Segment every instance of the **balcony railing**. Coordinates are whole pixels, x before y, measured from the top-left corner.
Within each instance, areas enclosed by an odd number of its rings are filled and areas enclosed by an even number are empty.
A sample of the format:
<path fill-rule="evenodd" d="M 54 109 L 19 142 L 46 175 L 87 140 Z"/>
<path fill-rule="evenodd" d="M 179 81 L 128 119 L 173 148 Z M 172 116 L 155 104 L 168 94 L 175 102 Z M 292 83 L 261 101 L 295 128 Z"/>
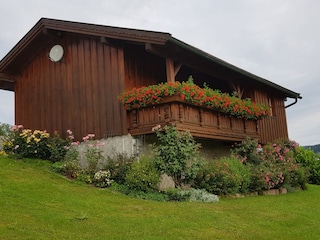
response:
<path fill-rule="evenodd" d="M 247 120 L 229 116 L 221 112 L 187 103 L 177 96 L 170 96 L 157 105 L 130 110 L 127 112 L 128 116 L 129 133 L 132 135 L 139 135 L 152 133 L 152 128 L 158 125 L 174 124 L 178 130 L 189 130 L 193 136 L 212 139 L 240 141 L 246 138 L 247 136 L 253 138 L 259 138 L 259 132 L 257 120 Z"/>

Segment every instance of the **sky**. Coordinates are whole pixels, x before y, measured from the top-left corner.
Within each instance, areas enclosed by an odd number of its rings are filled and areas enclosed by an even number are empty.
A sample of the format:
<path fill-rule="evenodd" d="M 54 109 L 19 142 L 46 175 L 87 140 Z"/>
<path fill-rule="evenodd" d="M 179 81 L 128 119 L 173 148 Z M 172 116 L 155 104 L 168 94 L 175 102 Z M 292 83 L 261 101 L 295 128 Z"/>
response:
<path fill-rule="evenodd" d="M 212 55 L 243 69 L 301 94 L 303 98 L 296 104 L 286 109 L 289 137 L 301 145 L 311 145 L 320 144 L 320 83 L 319 79 L 320 73 L 319 59 L 320 53 L 320 1 L 315 0 L 172 0 L 56 0 L 2 0 L 0 4 L 1 8 L 0 23 L 0 60 L 4 57 L 13 47 L 37 22 L 42 17 L 121 27 L 166 32 L 171 33 L 173 37 L 207 52 Z M 0 90 L 0 123 L 14 124 L 14 93 L 8 91 Z M 289 99 L 285 104 L 290 104 L 293 99 Z"/>

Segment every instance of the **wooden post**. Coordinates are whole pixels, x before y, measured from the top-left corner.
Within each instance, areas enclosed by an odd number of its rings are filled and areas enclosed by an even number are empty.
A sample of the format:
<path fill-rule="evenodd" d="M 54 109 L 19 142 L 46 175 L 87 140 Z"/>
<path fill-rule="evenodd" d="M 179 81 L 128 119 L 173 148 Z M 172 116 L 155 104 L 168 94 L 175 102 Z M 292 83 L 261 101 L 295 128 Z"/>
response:
<path fill-rule="evenodd" d="M 173 60 L 169 58 L 166 58 L 166 68 L 167 82 L 174 82 L 175 80 L 175 73 Z"/>

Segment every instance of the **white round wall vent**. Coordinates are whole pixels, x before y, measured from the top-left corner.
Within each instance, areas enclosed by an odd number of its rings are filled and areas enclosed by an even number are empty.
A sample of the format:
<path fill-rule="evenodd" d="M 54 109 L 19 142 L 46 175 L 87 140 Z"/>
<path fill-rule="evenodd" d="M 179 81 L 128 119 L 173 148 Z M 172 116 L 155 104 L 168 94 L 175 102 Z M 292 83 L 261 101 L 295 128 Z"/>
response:
<path fill-rule="evenodd" d="M 49 53 L 49 59 L 53 62 L 57 62 L 61 60 L 63 56 L 64 52 L 63 47 L 60 45 L 56 45 L 52 47 Z"/>

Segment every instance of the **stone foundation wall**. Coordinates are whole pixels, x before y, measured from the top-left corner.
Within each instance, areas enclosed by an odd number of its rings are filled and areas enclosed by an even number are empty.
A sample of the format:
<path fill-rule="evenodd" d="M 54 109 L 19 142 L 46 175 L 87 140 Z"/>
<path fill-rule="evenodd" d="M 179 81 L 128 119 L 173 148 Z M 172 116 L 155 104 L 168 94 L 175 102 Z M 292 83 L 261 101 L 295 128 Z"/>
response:
<path fill-rule="evenodd" d="M 210 160 L 214 159 L 218 159 L 218 158 L 230 156 L 231 150 L 230 152 L 231 147 L 231 143 L 229 142 L 225 142 L 213 140 L 205 139 L 195 139 L 197 142 L 201 144 L 200 154 L 206 159 L 210 159 Z"/>
<path fill-rule="evenodd" d="M 98 147 L 102 152 L 104 157 L 111 157 L 117 154 L 122 154 L 128 156 L 138 156 L 142 154 L 149 156 L 152 154 L 153 146 L 157 144 L 157 139 L 155 134 L 150 134 L 137 137 L 134 137 L 130 135 L 118 136 L 100 140 L 103 146 Z M 231 143 L 225 143 L 220 141 L 201 139 L 194 139 L 201 144 L 200 154 L 206 159 L 210 160 L 219 158 L 230 155 Z M 79 152 L 82 157 L 84 153 L 87 146 L 85 145 L 88 143 L 81 143 L 78 147 Z"/>
<path fill-rule="evenodd" d="M 130 135 L 125 135 L 123 136 L 117 136 L 99 140 L 100 142 L 99 146 L 97 148 L 101 150 L 102 151 L 104 156 L 111 156 L 114 154 L 123 154 L 129 156 L 138 155 L 142 150 L 142 144 L 139 138 L 135 138 Z M 81 153 L 85 152 L 88 143 L 82 142 L 78 147 L 79 152 Z"/>
<path fill-rule="evenodd" d="M 195 138 L 196 142 L 201 144 L 200 154 L 206 159 L 218 159 L 218 158 L 230 156 L 231 143 L 229 142 L 225 142 L 214 140 L 205 139 L 201 139 Z M 148 134 L 150 135 L 146 135 L 139 141 L 142 145 L 141 152 L 142 152 L 146 155 L 150 154 L 152 150 L 152 145 L 156 145 L 157 143 L 157 139 L 155 134 Z"/>

